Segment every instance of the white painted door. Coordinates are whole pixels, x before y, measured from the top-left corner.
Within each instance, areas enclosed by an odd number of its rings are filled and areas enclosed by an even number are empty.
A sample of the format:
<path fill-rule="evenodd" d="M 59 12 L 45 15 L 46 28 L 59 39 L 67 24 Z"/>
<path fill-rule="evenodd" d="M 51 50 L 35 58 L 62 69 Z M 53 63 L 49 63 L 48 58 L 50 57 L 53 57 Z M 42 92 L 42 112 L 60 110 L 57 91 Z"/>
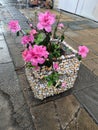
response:
<path fill-rule="evenodd" d="M 97 21 L 98 21 L 98 0 L 59 0 L 59 3 L 58 6 L 59 4 L 58 8 L 69 12 L 83 16 L 94 20 Z"/>
<path fill-rule="evenodd" d="M 78 0 L 59 0 L 59 4 L 58 8 L 69 12 L 74 13 L 76 12 L 77 4 L 78 4 Z"/>
<path fill-rule="evenodd" d="M 96 21 L 98 21 L 98 0 L 79 0 L 77 5 L 76 14 L 86 17 L 92 19 Z"/>

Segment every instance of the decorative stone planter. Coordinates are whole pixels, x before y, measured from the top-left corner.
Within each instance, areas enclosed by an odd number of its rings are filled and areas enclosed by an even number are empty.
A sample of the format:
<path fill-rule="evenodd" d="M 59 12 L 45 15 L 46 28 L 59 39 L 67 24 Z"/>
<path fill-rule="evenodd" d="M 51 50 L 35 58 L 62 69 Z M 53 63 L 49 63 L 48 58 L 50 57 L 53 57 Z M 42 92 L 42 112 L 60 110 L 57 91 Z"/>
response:
<path fill-rule="evenodd" d="M 60 76 L 59 79 L 58 83 L 61 82 L 66 82 L 66 86 L 64 87 L 49 86 L 48 87 L 47 82 L 44 78 L 44 76 L 46 76 L 50 74 L 51 74 L 52 70 L 52 67 L 49 68 L 44 66 L 42 68 L 40 71 L 33 70 L 28 68 L 25 69 L 27 78 L 29 83 L 30 83 L 31 88 L 34 94 L 34 97 L 42 100 L 47 97 L 59 94 L 70 89 L 71 88 L 72 88 L 77 77 L 78 71 L 80 66 L 80 62 L 77 58 L 76 55 L 77 51 L 75 50 L 67 44 L 68 43 L 63 42 L 64 47 L 66 47 L 70 49 L 72 53 L 70 54 L 64 55 L 66 56 L 62 55 L 58 60 L 60 61 L 59 63 L 59 67 L 60 67 L 58 72 Z"/>
<path fill-rule="evenodd" d="M 17 20 L 12 20 L 8 23 L 8 27 L 13 33 L 17 33 L 18 37 L 20 33 L 22 34 L 21 43 L 24 47 L 24 51 L 22 52 L 22 56 L 26 64 L 25 64 L 27 68 L 25 68 L 27 78 L 35 97 L 42 100 L 47 97 L 55 95 L 63 92 L 73 87 L 75 80 L 76 80 L 80 64 L 80 60 L 83 58 L 86 58 L 87 54 L 88 54 L 89 50 L 86 46 L 79 46 L 78 48 L 78 52 L 76 51 L 65 42 L 64 41 L 64 33 L 66 29 L 64 25 L 58 21 L 60 21 L 61 14 L 59 15 L 57 23 L 56 21 L 56 16 L 48 11 L 46 11 L 46 12 L 38 14 L 38 23 L 35 25 L 28 23 L 31 28 L 32 29 L 26 30 L 22 30 Z M 51 38 L 58 38 L 57 40 L 53 39 Z M 60 33 L 58 33 L 58 30 L 61 30 Z"/>

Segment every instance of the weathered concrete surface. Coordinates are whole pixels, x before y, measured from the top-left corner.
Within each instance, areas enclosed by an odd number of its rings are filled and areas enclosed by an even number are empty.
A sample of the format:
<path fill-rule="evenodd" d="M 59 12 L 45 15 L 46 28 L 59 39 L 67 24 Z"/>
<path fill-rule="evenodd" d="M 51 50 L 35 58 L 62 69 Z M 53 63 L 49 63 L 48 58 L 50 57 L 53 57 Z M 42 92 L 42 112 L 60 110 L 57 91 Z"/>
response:
<path fill-rule="evenodd" d="M 16 74 L 12 60 L 12 58 L 10 56 L 6 42 L 2 32 L 6 32 L 7 31 L 3 29 L 2 22 L 0 24 L 0 130 L 34 130 L 32 119 L 31 115 L 30 114 L 29 109 L 26 103 L 22 90 L 21 86 L 20 86 L 18 78 Z M 8 38 L 9 40 L 10 38 L 10 34 Z"/>
<path fill-rule="evenodd" d="M 11 123 L 10 118 L 11 118 L 15 119 L 18 123 L 20 127 L 20 128 L 24 130 L 26 128 L 32 127 L 32 120 L 29 114 L 29 111 L 27 106 L 23 95 L 21 86 L 19 84 L 18 79 L 14 70 L 13 63 L 11 62 L 7 62 L 5 63 L 0 63 L 0 90 L 10 97 L 8 100 L 9 101 L 10 99 L 10 101 L 12 105 L 13 106 L 8 107 L 8 105 L 2 106 L 2 102 L 3 103 L 5 98 L 3 96 L 0 100 L 0 106 L 4 107 L 2 109 L 2 110 L 6 109 L 6 111 L 9 111 L 8 117 L 6 118 L 6 114 L 5 111 L 0 111 L 2 112 L 3 120 L 1 121 L 6 122 L 6 121 L 4 120 L 8 118 L 8 123 L 10 122 L 9 126 L 10 124 L 11 126 Z M 11 112 L 10 113 L 11 109 L 13 109 L 13 112 Z M 7 102 L 6 100 L 5 102 Z M 8 127 L 7 125 L 6 127 Z M 10 111 L 9 110 L 10 108 Z"/>
<path fill-rule="evenodd" d="M 98 128 L 97 124 L 94 123 L 93 120 L 82 107 L 73 95 L 72 95 L 56 100 L 55 103 L 57 110 L 56 110 L 58 114 L 58 118 L 61 125 L 62 130 L 94 130 L 92 129 L 97 130 Z"/>
<path fill-rule="evenodd" d="M 98 88 L 97 90 L 98 85 L 98 81 L 96 82 L 93 84 L 92 84 L 86 88 L 81 90 L 82 91 L 75 92 L 76 97 L 77 97 L 82 104 L 91 115 L 92 117 L 93 115 L 93 117 L 96 121 L 98 124 Z"/>
<path fill-rule="evenodd" d="M 37 130 L 60 130 L 60 126 L 59 126 L 57 114 L 55 110 L 54 103 L 55 102 L 48 102 L 50 103 L 43 104 L 39 106 L 35 107 L 34 106 L 31 110 L 32 116 L 33 114 L 33 119 L 36 129 Z"/>
<path fill-rule="evenodd" d="M 10 59 L 9 52 L 8 52 L 8 49 L 7 46 L 4 40 L 0 40 L 0 56 L 2 57 L 0 58 L 0 63 L 6 63 L 6 62 L 11 62 L 11 58 Z M 1 35 L 2 36 L 2 35 Z M 2 38 L 2 37 L 1 37 Z"/>
<path fill-rule="evenodd" d="M 76 114 L 75 116 L 78 118 L 73 118 L 66 127 L 67 128 L 63 130 L 97 130 L 98 129 L 98 125 L 94 123 L 93 119 L 91 118 L 85 110 L 81 108 L 80 110 L 79 108 L 79 110 Z"/>
<path fill-rule="evenodd" d="M 14 68 L 12 63 L 9 63 L 5 64 L 0 64 L 0 80 L 1 86 L 0 84 L 0 89 L 9 95 L 10 95 L 11 100 L 13 104 L 15 111 L 16 111 L 21 107 L 19 106 L 23 106 L 25 102 L 24 103 L 24 98 L 23 96 L 21 86 L 20 88 L 19 84 L 15 71 L 14 73 Z M 19 100 L 20 99 L 22 100 Z"/>
<path fill-rule="evenodd" d="M 75 113 L 77 113 L 78 112 L 80 108 L 80 104 L 78 103 L 74 97 L 75 96 L 70 95 L 70 96 L 65 97 L 67 98 L 64 97 L 55 101 L 55 103 L 57 110 L 58 115 L 60 123 L 63 129 L 65 129 L 68 124 L 72 119 L 77 118 L 76 116 L 75 118 Z"/>
<path fill-rule="evenodd" d="M 17 123 L 15 119 L 11 116 L 13 113 L 13 107 L 11 102 L 10 99 L 9 95 L 6 94 L 0 90 L 0 130 L 20 130 L 20 128 L 19 128 Z"/>

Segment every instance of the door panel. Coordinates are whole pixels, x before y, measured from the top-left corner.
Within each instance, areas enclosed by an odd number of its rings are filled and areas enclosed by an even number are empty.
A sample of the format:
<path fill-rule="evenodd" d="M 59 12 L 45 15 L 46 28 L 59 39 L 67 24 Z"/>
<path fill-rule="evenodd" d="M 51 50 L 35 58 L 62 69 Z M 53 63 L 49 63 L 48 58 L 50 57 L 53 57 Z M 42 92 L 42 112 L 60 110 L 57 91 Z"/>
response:
<path fill-rule="evenodd" d="M 92 19 L 96 21 L 98 21 L 98 0 L 79 0 L 76 12 L 76 14 L 86 17 Z"/>
<path fill-rule="evenodd" d="M 73 13 L 86 17 L 92 19 L 96 21 L 98 21 L 98 0 L 59 0 L 59 9 L 60 9 Z"/>
<path fill-rule="evenodd" d="M 76 12 L 76 8 L 77 6 L 78 0 L 59 0 L 59 9 L 61 9 L 69 12 L 74 13 Z"/>

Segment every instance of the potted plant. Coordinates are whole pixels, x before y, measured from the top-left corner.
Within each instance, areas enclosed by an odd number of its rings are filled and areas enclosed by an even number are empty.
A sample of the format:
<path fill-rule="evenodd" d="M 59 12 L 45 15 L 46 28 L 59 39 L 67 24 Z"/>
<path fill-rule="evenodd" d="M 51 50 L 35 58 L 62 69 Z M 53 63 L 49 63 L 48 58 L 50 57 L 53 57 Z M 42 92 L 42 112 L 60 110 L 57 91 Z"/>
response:
<path fill-rule="evenodd" d="M 59 22 L 59 18 L 57 22 L 56 21 L 56 16 L 48 11 L 44 12 L 46 13 L 39 13 L 38 16 L 38 22 L 36 27 L 31 24 L 30 25 L 31 29 L 30 30 L 25 32 L 22 37 L 21 39 L 21 43 L 25 48 L 23 52 L 22 51 L 22 56 L 25 62 L 25 70 L 27 78 L 33 91 L 35 97 L 42 100 L 47 97 L 55 95 L 63 92 L 73 87 L 75 80 L 76 80 L 80 64 L 81 59 L 86 57 L 89 51 L 89 49 L 85 46 L 80 46 L 78 47 L 78 51 L 75 50 L 64 41 L 64 36 L 65 28 L 63 24 Z M 23 32 L 17 20 L 11 20 L 8 25 L 9 29 L 13 32 L 19 34 L 19 32 Z M 57 31 L 62 29 L 62 34 L 61 32 L 59 36 L 57 36 Z"/>

